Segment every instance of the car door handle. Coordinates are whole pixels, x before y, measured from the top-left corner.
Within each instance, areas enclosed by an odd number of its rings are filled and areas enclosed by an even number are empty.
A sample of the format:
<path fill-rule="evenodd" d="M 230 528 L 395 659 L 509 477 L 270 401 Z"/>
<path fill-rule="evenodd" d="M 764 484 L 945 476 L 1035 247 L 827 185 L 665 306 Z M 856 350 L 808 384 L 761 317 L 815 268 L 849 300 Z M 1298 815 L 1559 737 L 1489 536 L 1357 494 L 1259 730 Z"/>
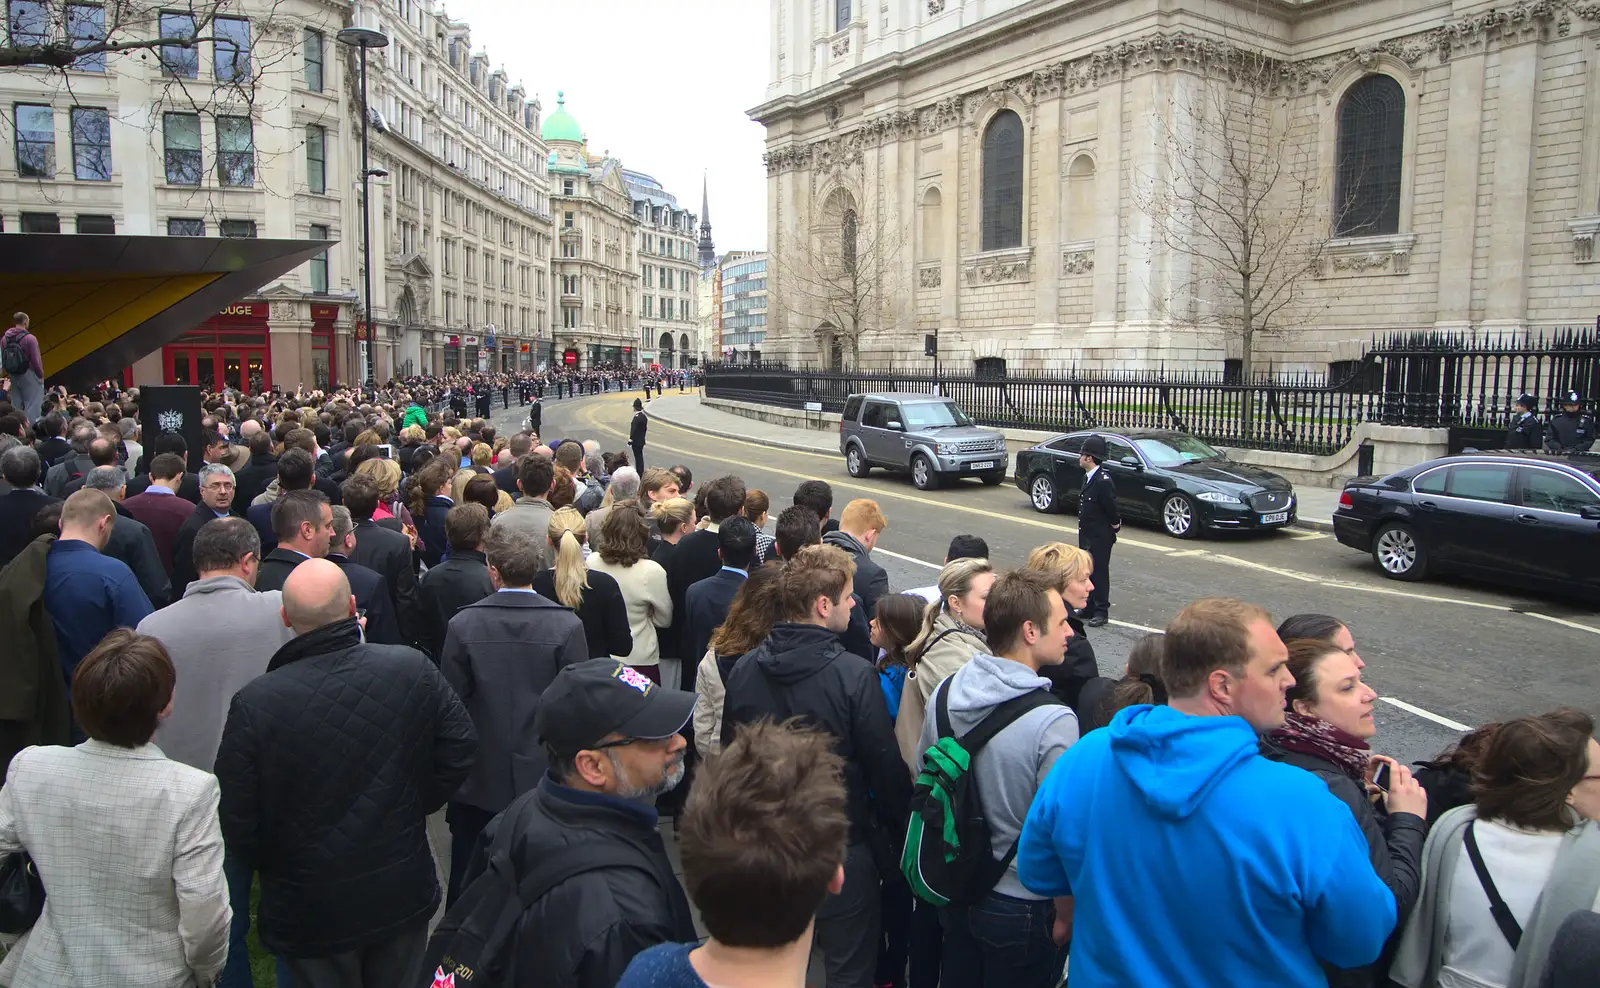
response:
<path fill-rule="evenodd" d="M 1520 524 L 1529 525 L 1536 525 L 1540 524 L 1540 518 L 1532 514 L 1525 513 L 1517 515 L 1517 520 Z"/>
<path fill-rule="evenodd" d="M 1418 501 L 1418 507 L 1424 510 L 1431 511 L 1437 510 L 1437 504 L 1430 501 Z"/>

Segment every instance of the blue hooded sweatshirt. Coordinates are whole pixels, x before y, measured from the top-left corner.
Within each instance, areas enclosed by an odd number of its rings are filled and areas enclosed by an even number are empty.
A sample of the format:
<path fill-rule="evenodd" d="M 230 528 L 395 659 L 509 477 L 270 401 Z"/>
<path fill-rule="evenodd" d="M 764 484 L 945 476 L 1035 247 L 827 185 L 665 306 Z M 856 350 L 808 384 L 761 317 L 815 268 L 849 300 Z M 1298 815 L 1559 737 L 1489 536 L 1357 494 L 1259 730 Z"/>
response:
<path fill-rule="evenodd" d="M 1318 959 L 1341 968 L 1374 963 L 1396 923 L 1395 898 L 1373 870 L 1366 841 L 1354 817 L 1316 775 L 1259 756 L 1257 733 L 1240 717 L 1194 717 L 1168 707 L 1134 706 L 1120 711 L 1106 730 L 1091 732 L 1059 759 L 1031 805 L 1015 858 L 1021 883 L 1038 895 L 1075 897 L 1070 979 L 1074 988 L 1136 985 L 1142 988 L 1323 986 L 1327 983 Z"/>

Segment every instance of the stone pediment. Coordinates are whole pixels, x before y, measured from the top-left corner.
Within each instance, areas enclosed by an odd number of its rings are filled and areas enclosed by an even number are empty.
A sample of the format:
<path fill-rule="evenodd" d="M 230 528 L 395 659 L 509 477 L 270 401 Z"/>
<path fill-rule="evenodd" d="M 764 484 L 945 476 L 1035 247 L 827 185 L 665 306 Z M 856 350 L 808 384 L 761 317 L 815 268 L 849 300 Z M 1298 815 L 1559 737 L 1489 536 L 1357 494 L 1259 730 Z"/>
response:
<path fill-rule="evenodd" d="M 431 281 L 435 275 L 422 252 L 416 252 L 400 257 L 392 266 L 398 269 L 401 273 L 409 278 Z"/>

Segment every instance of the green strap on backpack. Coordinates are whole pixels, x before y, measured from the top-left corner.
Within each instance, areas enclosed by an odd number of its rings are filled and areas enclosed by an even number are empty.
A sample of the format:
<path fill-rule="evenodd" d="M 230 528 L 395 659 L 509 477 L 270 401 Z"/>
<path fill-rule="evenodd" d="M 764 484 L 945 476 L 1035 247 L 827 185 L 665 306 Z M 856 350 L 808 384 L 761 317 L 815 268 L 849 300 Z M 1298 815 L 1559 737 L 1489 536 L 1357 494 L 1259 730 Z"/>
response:
<path fill-rule="evenodd" d="M 915 782 L 906 837 L 900 867 L 915 896 L 937 906 L 971 903 L 991 890 L 1007 869 L 1016 852 L 1015 842 L 1000 861 L 993 857 L 990 829 L 984 816 L 972 769 L 974 760 L 985 745 L 1011 724 L 1038 707 L 1061 704 L 1048 690 L 1037 689 L 997 705 L 980 723 L 958 739 L 953 732 L 948 709 L 949 678 L 937 688 L 935 700 L 938 741 L 924 753 L 922 770 Z"/>

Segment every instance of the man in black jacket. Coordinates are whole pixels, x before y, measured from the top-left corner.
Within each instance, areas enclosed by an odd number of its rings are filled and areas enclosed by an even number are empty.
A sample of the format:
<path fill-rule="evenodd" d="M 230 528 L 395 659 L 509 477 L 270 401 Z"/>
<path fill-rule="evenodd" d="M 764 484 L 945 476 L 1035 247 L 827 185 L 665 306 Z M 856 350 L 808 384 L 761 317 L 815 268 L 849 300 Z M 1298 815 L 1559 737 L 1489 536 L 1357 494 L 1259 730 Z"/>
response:
<path fill-rule="evenodd" d="M 417 605 L 417 584 L 410 541 L 405 535 L 378 525 L 372 520 L 380 497 L 375 481 L 364 475 L 356 475 L 347 479 L 341 487 L 343 506 L 347 508 L 353 521 L 353 547 L 348 553 L 350 560 L 375 571 L 382 576 L 386 584 L 403 643 L 413 644 L 420 640 L 420 617 Z"/>
<path fill-rule="evenodd" d="M 349 556 L 355 546 L 353 521 L 347 508 L 340 505 L 331 507 L 334 535 L 326 558 L 339 566 L 348 579 L 360 613 L 366 617 L 365 637 L 367 641 L 380 644 L 409 644 L 402 637 L 391 593 L 383 576 L 374 570 L 353 561 Z"/>
<path fill-rule="evenodd" d="M 47 495 L 37 488 L 44 465 L 37 451 L 25 446 L 15 446 L 0 456 L 0 474 L 12 489 L 0 498 L 0 569 L 10 563 L 33 539 L 32 525 L 35 515 L 46 505 L 58 503 L 59 499 Z"/>
<path fill-rule="evenodd" d="M 187 444 L 182 434 L 175 432 L 164 432 L 146 449 L 145 461 L 141 466 L 142 472 L 129 478 L 125 495 L 131 498 L 145 492 L 153 482 L 149 472 L 149 466 L 156 456 L 168 453 L 178 456 L 188 463 Z M 175 490 L 177 496 L 195 505 L 201 501 L 198 477 L 195 472 L 185 470 Z"/>
<path fill-rule="evenodd" d="M 678 660 L 661 670 L 667 674 L 681 663 L 688 663 L 688 675 L 683 678 L 686 683 L 692 681 L 695 665 L 701 656 L 684 654 L 687 643 L 684 639 L 688 616 L 687 591 L 694 584 L 717 574 L 722 568 L 718 533 L 722 523 L 729 518 L 743 515 L 746 488 L 742 479 L 729 475 L 710 481 L 705 490 L 708 526 L 683 537 L 667 562 L 668 589 L 673 603 L 673 622 L 662 638 L 662 656 Z M 674 679 L 664 685 L 679 685 Z"/>
<path fill-rule="evenodd" d="M 726 746 L 739 726 L 765 717 L 780 721 L 796 716 L 833 737 L 834 750 L 843 758 L 851 828 L 843 892 L 824 903 L 816 919 L 816 942 L 822 953 L 828 986 L 870 988 L 873 984 L 880 924 L 879 868 L 892 868 L 891 836 L 903 833 L 911 790 L 911 779 L 902 760 L 874 666 L 846 650 L 839 640 L 853 609 L 853 564 L 844 550 L 825 545 L 802 549 L 780 575 L 777 590 L 781 619 L 763 642 L 740 659 L 727 678 L 722 737 Z"/>
<path fill-rule="evenodd" d="M 247 465 L 237 473 L 235 502 L 246 507 L 252 504 L 255 498 L 264 492 L 277 476 L 277 457 L 272 452 L 273 443 L 270 432 L 263 430 L 251 435 L 249 439 L 251 458 Z"/>
<path fill-rule="evenodd" d="M 719 572 L 690 586 L 686 594 L 687 613 L 684 636 L 684 659 L 697 669 L 699 659 L 705 652 L 712 633 L 726 620 L 732 601 L 748 577 L 755 551 L 755 526 L 746 518 L 735 516 L 722 523 L 717 534 L 721 564 Z"/>
<path fill-rule="evenodd" d="M 282 589 L 291 572 L 304 561 L 314 558 L 325 558 L 330 550 L 334 534 L 331 507 L 321 493 L 311 490 L 299 490 L 282 494 L 272 506 L 271 519 L 276 545 L 263 559 L 258 571 L 256 589 L 263 592 Z"/>
<path fill-rule="evenodd" d="M 634 413 L 630 428 L 630 446 L 634 455 L 634 468 L 642 474 L 645 469 L 644 454 L 648 424 L 648 416 L 643 409 L 643 402 L 639 399 L 634 399 L 633 404 Z"/>
<path fill-rule="evenodd" d="M 231 516 L 235 489 L 234 473 L 227 465 L 220 463 L 209 463 L 199 471 L 201 501 L 179 529 L 174 539 L 173 550 L 172 592 L 174 600 L 181 600 L 188 585 L 199 578 L 193 560 L 193 542 L 201 527 L 212 520 Z"/>
<path fill-rule="evenodd" d="M 453 506 L 446 517 L 445 530 L 450 549 L 448 558 L 425 573 L 418 585 L 418 619 L 422 646 L 437 662 L 441 656 L 449 622 L 462 608 L 479 601 L 495 592 L 487 566 L 484 544 L 491 529 L 488 513 L 482 505 L 471 503 Z"/>
<path fill-rule="evenodd" d="M 73 451 L 71 445 L 63 436 L 67 422 L 60 412 L 51 412 L 34 423 L 35 430 L 40 437 L 35 447 L 47 469 Z"/>
<path fill-rule="evenodd" d="M 1093 560 L 1092 588 L 1083 616 L 1086 626 L 1101 627 L 1108 623 L 1111 579 L 1111 553 L 1121 526 L 1115 481 L 1101 467 L 1107 457 L 1107 444 L 1102 436 L 1090 436 L 1083 444 L 1079 462 L 1085 473 L 1079 504 L 1079 547 L 1090 553 Z"/>
<path fill-rule="evenodd" d="M 483 827 L 516 798 L 535 787 L 548 765 L 534 729 L 541 696 L 562 668 L 589 659 L 587 640 L 582 621 L 570 610 L 533 592 L 532 584 L 543 563 L 543 548 L 518 529 L 504 527 L 492 531 L 485 544 L 489 575 L 497 592 L 460 609 L 449 621 L 441 658 L 441 670 L 467 707 L 480 736 L 479 756 L 472 773 L 446 809 L 452 837 L 451 870 L 447 906 L 454 901 Z"/>
<path fill-rule="evenodd" d="M 463 881 L 466 887 L 487 867 L 485 849 L 492 845 L 500 827 L 514 827 L 508 841 L 514 873 L 519 881 L 551 861 L 581 856 L 597 848 L 620 851 L 638 859 L 639 867 L 608 867 L 582 872 L 524 908 L 513 935 L 515 978 L 506 988 L 613 988 L 635 954 L 658 943 L 696 941 L 689 904 L 667 858 L 652 800 L 676 786 L 682 779 L 685 742 L 680 732 L 693 712 L 694 694 L 661 688 L 615 659 L 592 659 L 563 668 L 543 694 L 534 727 L 547 752 L 550 767 L 535 789 L 516 800 L 487 827 Z"/>
<path fill-rule="evenodd" d="M 314 559 L 296 569 L 283 588 L 283 619 L 299 636 L 275 653 L 265 674 L 235 694 L 214 765 L 221 788 L 220 819 L 229 854 L 260 873 L 259 937 L 266 948 L 284 958 L 296 985 L 375 988 L 409 983 L 420 966 L 429 920 L 439 905 L 440 892 L 426 830 L 426 817 L 442 807 L 471 769 L 477 741 L 471 720 L 459 699 L 425 655 L 406 647 L 363 643 L 349 584 L 337 565 Z"/>

